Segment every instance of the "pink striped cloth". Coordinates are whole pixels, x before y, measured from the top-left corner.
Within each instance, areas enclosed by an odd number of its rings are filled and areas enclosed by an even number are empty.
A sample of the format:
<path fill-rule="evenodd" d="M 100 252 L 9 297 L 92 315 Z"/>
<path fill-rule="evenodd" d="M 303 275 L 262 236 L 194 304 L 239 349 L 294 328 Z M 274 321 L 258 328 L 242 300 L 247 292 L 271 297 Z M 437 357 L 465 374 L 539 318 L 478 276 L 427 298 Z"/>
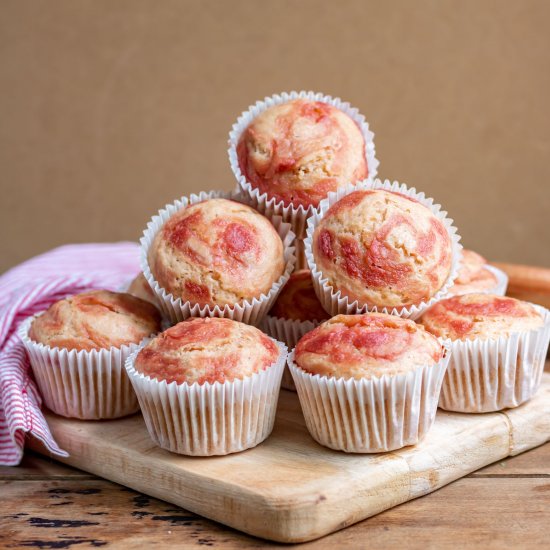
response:
<path fill-rule="evenodd" d="M 30 373 L 30 366 L 22 343 L 17 334 L 18 325 L 27 317 L 45 309 L 52 303 L 67 296 L 87 290 L 100 288 L 115 290 L 139 272 L 139 247 L 136 243 L 123 242 L 110 244 L 84 244 L 63 246 L 29 260 L 10 270 L 0 277 L 0 465 L 18 465 L 22 459 L 26 435 L 30 434 L 42 442 L 53 455 L 68 456 L 54 440 L 40 408 L 41 399 Z"/>

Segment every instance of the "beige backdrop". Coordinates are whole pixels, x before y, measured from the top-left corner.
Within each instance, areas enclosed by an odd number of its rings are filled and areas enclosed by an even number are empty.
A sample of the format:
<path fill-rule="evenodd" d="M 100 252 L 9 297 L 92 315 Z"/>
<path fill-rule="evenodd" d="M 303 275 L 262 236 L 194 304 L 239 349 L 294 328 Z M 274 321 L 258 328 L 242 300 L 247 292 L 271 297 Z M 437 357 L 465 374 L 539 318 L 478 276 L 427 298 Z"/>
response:
<path fill-rule="evenodd" d="M 236 116 L 256 99 L 284 90 L 312 89 L 344 98 L 362 110 L 374 131 L 381 177 L 402 180 L 436 198 L 454 216 L 465 243 L 493 259 L 550 265 L 548 213 L 550 203 L 550 2 L 544 1 L 277 1 L 4 1 L 0 1 L 0 148 L 1 184 L 0 233 L 2 237 L 0 271 L 32 255 L 66 242 L 137 239 L 150 215 L 177 196 L 201 189 L 230 188 L 234 183 L 226 153 L 227 134 Z"/>

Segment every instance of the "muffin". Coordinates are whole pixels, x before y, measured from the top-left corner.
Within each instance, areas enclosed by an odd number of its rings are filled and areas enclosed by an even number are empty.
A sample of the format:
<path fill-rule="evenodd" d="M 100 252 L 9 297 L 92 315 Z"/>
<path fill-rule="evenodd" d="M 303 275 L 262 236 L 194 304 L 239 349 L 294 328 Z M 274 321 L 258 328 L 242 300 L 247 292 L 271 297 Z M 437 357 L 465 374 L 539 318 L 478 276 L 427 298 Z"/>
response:
<path fill-rule="evenodd" d="M 440 301 L 422 316 L 421 322 L 429 332 L 450 342 L 452 352 L 449 367 L 443 383 L 440 406 L 445 409 L 460 412 L 489 412 L 517 406 L 531 398 L 539 387 L 550 336 L 550 320 L 547 309 L 511 298 L 483 293 L 475 293 L 456 296 Z"/>
<path fill-rule="evenodd" d="M 295 236 L 288 225 L 275 216 L 271 222 L 249 206 L 237 202 L 238 194 L 213 191 L 185 197 L 167 206 L 151 219 L 141 241 L 141 266 L 147 281 L 155 293 L 161 310 L 174 323 L 190 317 L 216 316 L 229 318 L 257 326 L 269 310 L 294 268 L 295 262 Z"/>
<path fill-rule="evenodd" d="M 378 188 L 352 191 L 333 203 L 325 213 L 321 212 L 312 236 L 310 266 L 314 273 L 319 272 L 317 292 L 325 308 L 333 313 L 343 312 L 335 299 L 345 298 L 348 304 L 357 303 L 357 309 L 400 310 L 428 302 L 448 283 L 453 265 L 453 245 L 451 236 L 444 223 L 431 209 L 415 199 L 400 193 Z"/>
<path fill-rule="evenodd" d="M 268 437 L 272 430 L 286 354 L 284 345 L 278 344 L 254 327 L 225 318 L 194 318 L 179 323 L 157 336 L 129 358 L 126 367 L 137 394 L 149 433 L 156 444 L 172 452 L 196 456 L 222 455 L 240 451 L 256 446 Z"/>
<path fill-rule="evenodd" d="M 370 313 L 359 315 L 338 315 L 323 323 L 303 337 L 289 357 L 289 366 L 295 382 L 308 429 L 315 440 L 325 446 L 338 450 L 367 453 L 384 452 L 415 444 L 422 439 L 433 423 L 441 384 L 448 360 L 448 353 L 438 340 L 413 321 L 382 313 Z"/>
<path fill-rule="evenodd" d="M 160 330 L 160 315 L 157 309 L 149 303 L 126 293 L 117 293 L 104 290 L 96 290 L 68 297 L 53 304 L 42 314 L 34 319 L 29 329 L 29 338 L 35 342 L 48 346 L 73 350 L 94 350 L 116 348 L 134 343 L 139 344 L 143 339 Z"/>
<path fill-rule="evenodd" d="M 157 304 L 156 296 L 148 283 L 143 273 L 139 273 L 131 282 L 128 288 L 127 292 L 132 295 L 141 299 L 149 302 L 156 306 Z"/>
<path fill-rule="evenodd" d="M 501 271 L 491 266 L 487 265 L 487 260 L 479 254 L 471 250 L 463 249 L 462 254 L 461 266 L 459 270 L 453 286 L 448 291 L 448 297 L 463 294 L 479 292 L 489 292 L 495 294 L 505 294 L 507 283 L 507 276 Z"/>
<path fill-rule="evenodd" d="M 274 317 L 300 321 L 321 321 L 329 318 L 328 314 L 323 308 L 316 295 L 314 290 L 310 269 L 303 269 L 294 272 L 291 276 L 279 295 L 269 314 Z"/>
<path fill-rule="evenodd" d="M 277 340 L 284 342 L 289 349 L 294 348 L 298 340 L 322 321 L 329 318 L 319 301 L 315 293 L 310 270 L 304 269 L 293 272 L 269 313 L 264 320 L 261 327 L 268 334 Z M 282 387 L 296 392 L 294 383 L 289 371 L 285 369 L 282 380 Z"/>
<path fill-rule="evenodd" d="M 320 201 L 341 185 L 362 180 L 370 174 L 367 163 L 364 138 L 359 127 L 352 118 L 336 107 L 324 102 L 300 98 L 269 107 L 254 118 L 241 135 L 237 147 L 238 162 L 242 174 L 254 189 L 286 205 L 309 207 L 317 207 Z"/>
<path fill-rule="evenodd" d="M 21 325 L 20 334 L 29 356 L 34 375 L 45 403 L 49 409 L 62 416 L 84 419 L 116 418 L 136 412 L 139 406 L 124 368 L 125 361 L 143 339 L 160 330 L 160 315 L 154 305 L 128 294 L 97 290 L 68 297 L 55 303 L 40 315 L 27 320 Z"/>

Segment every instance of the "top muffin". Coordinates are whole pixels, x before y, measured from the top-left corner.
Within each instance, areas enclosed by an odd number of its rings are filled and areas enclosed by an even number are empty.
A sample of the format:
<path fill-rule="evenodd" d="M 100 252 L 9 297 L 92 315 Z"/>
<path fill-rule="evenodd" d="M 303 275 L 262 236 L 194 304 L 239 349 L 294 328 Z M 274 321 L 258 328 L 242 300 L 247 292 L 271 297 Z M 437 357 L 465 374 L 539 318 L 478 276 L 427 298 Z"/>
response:
<path fill-rule="evenodd" d="M 270 107 L 258 115 L 244 131 L 237 146 L 237 153 L 240 170 L 248 182 L 261 193 L 289 205 L 308 207 L 315 206 L 331 192 L 343 185 L 365 179 L 368 174 L 364 138 L 357 124 L 341 110 L 327 103 L 302 99 L 298 99 Z"/>
<path fill-rule="evenodd" d="M 320 321 L 328 318 L 329 316 L 320 303 L 315 293 L 311 276 L 311 271 L 307 269 L 303 269 L 293 273 L 279 295 L 269 314 L 277 318 L 288 319 L 303 321 Z"/>
<path fill-rule="evenodd" d="M 512 298 L 489 294 L 479 293 L 472 293 L 453 297 L 442 300 L 429 309 L 422 317 L 420 321 L 428 331 L 437 336 L 454 340 L 481 339 L 497 338 L 501 336 L 508 336 L 512 332 L 533 330 L 543 326 L 543 318 L 531 304 Z"/>
<path fill-rule="evenodd" d="M 107 349 L 133 343 L 138 343 L 146 337 L 160 330 L 161 320 L 158 310 L 150 303 L 125 293 L 117 293 L 104 290 L 97 290 L 68 297 L 53 304 L 41 315 L 35 318 L 31 325 L 29 332 L 30 340 L 53 347 L 78 350 Z"/>
<path fill-rule="evenodd" d="M 295 362 L 302 369 L 312 374 L 350 379 L 368 379 L 385 375 L 403 374 L 420 367 L 433 365 L 439 362 L 444 354 L 444 349 L 435 337 L 427 332 L 413 321 L 386 314 L 371 313 L 360 315 L 337 315 L 302 337 L 295 349 Z"/>
<path fill-rule="evenodd" d="M 263 216 L 250 207 L 234 201 L 223 199 L 209 199 L 186 207 L 174 214 L 157 233 L 149 251 L 149 264 L 152 274 L 160 286 L 177 298 L 202 305 L 233 305 L 244 299 L 248 300 L 268 292 L 283 273 L 285 265 L 282 241 L 272 224 Z"/>
<path fill-rule="evenodd" d="M 137 355 L 134 366 L 135 370 L 144 375 L 161 381 L 192 384 L 196 383 L 200 384 L 230 381 L 243 378 L 265 369 L 277 361 L 279 350 L 276 344 L 257 328 L 225 318 L 192 318 L 177 324 L 159 335 L 146 345 Z"/>
<path fill-rule="evenodd" d="M 318 269 L 331 286 L 352 301 L 357 300 L 363 305 L 392 308 L 409 306 L 428 300 L 440 290 L 450 274 L 452 261 L 450 236 L 443 223 L 425 206 L 415 200 L 398 193 L 381 190 L 361 190 L 350 193 L 331 206 L 319 223 L 313 235 L 312 251 Z"/>

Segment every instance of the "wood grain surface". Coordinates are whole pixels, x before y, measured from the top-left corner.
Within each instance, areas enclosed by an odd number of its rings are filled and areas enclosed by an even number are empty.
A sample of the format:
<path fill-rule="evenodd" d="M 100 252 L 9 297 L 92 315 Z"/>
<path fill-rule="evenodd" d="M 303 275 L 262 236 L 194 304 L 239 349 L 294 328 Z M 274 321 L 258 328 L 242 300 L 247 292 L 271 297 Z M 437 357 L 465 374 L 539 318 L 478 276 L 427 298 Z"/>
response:
<path fill-rule="evenodd" d="M 107 422 L 85 422 L 68 419 L 47 413 L 47 420 L 58 443 L 71 454 L 64 462 L 185 508 L 250 534 L 282 542 L 303 542 L 331 533 L 407 501 L 429 493 L 448 483 L 497 460 L 525 451 L 550 440 L 550 374 L 544 374 L 542 387 L 533 399 L 521 407 L 499 413 L 468 415 L 439 411 L 433 428 L 420 444 L 394 452 L 377 455 L 351 455 L 329 450 L 315 443 L 306 430 L 296 394 L 285 391 L 281 393 L 275 430 L 266 442 L 251 450 L 224 457 L 198 458 L 179 456 L 156 447 L 149 437 L 140 415 Z"/>

